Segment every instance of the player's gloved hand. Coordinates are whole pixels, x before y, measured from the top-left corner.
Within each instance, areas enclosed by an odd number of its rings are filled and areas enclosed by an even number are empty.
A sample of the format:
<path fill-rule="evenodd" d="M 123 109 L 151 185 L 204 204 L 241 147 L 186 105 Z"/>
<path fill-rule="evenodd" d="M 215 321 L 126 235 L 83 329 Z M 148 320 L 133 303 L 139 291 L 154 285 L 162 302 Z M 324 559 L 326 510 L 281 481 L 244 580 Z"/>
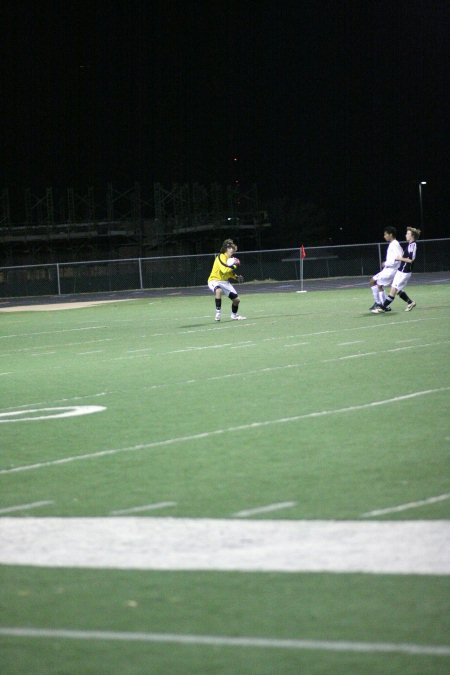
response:
<path fill-rule="evenodd" d="M 236 278 L 236 282 L 239 283 L 243 283 L 244 281 L 244 277 L 241 275 L 237 275 Z"/>

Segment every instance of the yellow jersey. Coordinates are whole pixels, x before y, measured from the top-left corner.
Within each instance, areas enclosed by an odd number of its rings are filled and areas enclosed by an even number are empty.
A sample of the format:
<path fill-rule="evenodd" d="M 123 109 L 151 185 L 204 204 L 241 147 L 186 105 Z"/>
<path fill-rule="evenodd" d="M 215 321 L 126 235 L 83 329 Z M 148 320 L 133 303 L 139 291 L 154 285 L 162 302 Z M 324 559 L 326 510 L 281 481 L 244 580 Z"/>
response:
<path fill-rule="evenodd" d="M 215 259 L 210 275 L 208 279 L 208 283 L 211 281 L 227 281 L 231 278 L 235 278 L 235 270 L 237 269 L 237 265 L 229 266 L 227 264 L 228 259 L 224 253 L 220 253 Z"/>

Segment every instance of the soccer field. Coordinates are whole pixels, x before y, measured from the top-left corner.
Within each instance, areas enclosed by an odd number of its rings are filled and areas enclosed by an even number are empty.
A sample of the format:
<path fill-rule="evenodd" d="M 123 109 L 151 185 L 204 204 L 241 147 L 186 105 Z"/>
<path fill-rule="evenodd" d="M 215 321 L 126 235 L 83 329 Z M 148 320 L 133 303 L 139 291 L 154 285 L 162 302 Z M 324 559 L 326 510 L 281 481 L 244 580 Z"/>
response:
<path fill-rule="evenodd" d="M 418 308 L 405 314 L 403 301 L 396 300 L 390 313 L 375 316 L 367 310 L 373 301 L 367 286 L 312 292 L 259 293 L 250 285 L 241 286 L 243 322 L 229 320 L 229 300 L 223 300 L 223 320 L 215 323 L 213 296 L 186 294 L 130 299 L 58 311 L 0 311 L 0 572 L 2 582 L 0 632 L 0 672 L 13 675 L 234 674 L 445 674 L 450 671 L 449 614 L 450 534 L 449 524 L 449 302 L 448 283 L 409 286 Z"/>

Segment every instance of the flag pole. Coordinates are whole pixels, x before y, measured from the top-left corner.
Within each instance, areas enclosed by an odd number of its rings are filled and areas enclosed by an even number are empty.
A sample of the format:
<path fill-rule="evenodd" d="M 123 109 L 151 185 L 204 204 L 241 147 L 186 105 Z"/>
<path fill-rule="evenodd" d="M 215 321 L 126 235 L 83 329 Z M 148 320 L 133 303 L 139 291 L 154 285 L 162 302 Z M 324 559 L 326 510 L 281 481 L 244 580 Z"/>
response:
<path fill-rule="evenodd" d="M 301 292 L 304 292 L 304 286 L 303 267 L 303 257 L 304 256 L 300 255 L 300 272 L 301 288 Z"/>
<path fill-rule="evenodd" d="M 300 248 L 300 291 L 297 291 L 297 293 L 305 293 L 304 286 L 304 282 L 303 265 L 304 259 L 306 256 L 304 245 L 302 244 Z"/>

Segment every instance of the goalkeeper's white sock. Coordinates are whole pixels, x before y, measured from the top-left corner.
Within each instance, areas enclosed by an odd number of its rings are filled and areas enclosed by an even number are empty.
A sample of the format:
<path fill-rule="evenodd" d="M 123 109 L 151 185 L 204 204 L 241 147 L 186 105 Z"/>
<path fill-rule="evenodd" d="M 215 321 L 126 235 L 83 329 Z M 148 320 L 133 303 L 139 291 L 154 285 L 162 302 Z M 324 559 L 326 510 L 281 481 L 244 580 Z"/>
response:
<path fill-rule="evenodd" d="M 372 285 L 371 288 L 375 303 L 380 304 L 381 304 L 379 294 L 379 290 L 377 285 Z"/>

